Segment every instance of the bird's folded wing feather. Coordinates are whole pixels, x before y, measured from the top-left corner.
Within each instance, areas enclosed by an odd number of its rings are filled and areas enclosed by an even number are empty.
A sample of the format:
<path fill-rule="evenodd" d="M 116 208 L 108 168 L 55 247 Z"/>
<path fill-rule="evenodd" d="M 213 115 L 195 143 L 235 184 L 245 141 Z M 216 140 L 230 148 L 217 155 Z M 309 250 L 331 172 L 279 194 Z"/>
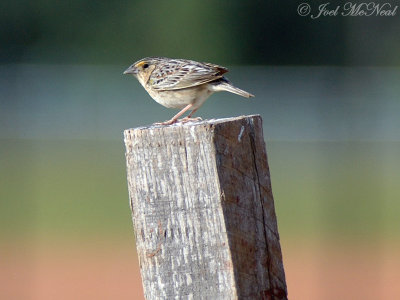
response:
<path fill-rule="evenodd" d="M 173 90 L 186 88 L 199 85 L 221 78 L 228 70 L 225 68 L 220 66 L 207 63 L 198 63 L 190 61 L 184 62 L 176 61 L 176 63 L 171 63 L 161 66 L 153 72 L 149 79 L 152 83 L 152 88 L 155 90 Z"/>

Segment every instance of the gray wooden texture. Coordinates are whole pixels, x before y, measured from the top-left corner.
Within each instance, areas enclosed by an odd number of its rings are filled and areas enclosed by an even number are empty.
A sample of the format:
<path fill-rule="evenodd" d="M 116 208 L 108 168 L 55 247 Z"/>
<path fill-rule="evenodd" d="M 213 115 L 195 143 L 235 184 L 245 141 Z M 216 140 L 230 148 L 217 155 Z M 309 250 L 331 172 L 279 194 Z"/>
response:
<path fill-rule="evenodd" d="M 266 152 L 262 129 L 262 120 L 259 115 L 213 120 L 167 126 L 153 126 L 124 130 L 126 150 L 127 174 L 130 202 L 145 298 L 152 299 L 287 299 L 287 292 Z"/>

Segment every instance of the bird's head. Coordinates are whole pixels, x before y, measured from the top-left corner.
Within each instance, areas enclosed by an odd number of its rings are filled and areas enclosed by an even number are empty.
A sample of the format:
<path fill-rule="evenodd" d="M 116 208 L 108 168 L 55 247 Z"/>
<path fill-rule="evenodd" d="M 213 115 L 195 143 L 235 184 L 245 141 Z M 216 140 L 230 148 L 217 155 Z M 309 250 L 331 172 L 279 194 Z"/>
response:
<path fill-rule="evenodd" d="M 148 57 L 140 60 L 134 63 L 122 73 L 125 74 L 131 74 L 137 78 L 142 85 L 146 85 L 145 84 L 148 80 L 152 72 L 155 68 L 159 60 L 159 58 L 153 57 Z"/>

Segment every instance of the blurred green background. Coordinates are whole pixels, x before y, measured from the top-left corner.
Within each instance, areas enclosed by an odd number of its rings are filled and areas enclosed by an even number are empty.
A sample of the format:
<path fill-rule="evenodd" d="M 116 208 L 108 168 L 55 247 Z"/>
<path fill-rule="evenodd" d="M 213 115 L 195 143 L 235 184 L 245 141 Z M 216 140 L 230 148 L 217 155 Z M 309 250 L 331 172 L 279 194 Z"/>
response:
<path fill-rule="evenodd" d="M 125 68 L 140 58 L 153 55 L 185 58 L 222 64 L 232 71 L 227 75 L 236 85 L 256 95 L 254 99 L 246 100 L 227 93 L 220 93 L 211 97 L 197 114 L 205 119 L 253 114 L 262 116 L 283 251 L 290 295 L 295 299 L 356 299 L 319 290 L 316 295 L 301 291 L 295 271 L 296 248 L 302 245 L 324 257 L 325 248 L 354 246 L 358 255 L 373 248 L 372 256 L 377 260 L 370 271 L 375 276 L 359 281 L 367 285 L 374 283 L 375 290 L 361 299 L 378 299 L 387 288 L 382 282 L 400 277 L 386 270 L 386 248 L 399 249 L 400 215 L 400 100 L 400 17 L 302 17 L 297 14 L 298 1 L 281 2 L 275 1 L 98 1 L 86 0 L 64 1 L 5 1 L 0 4 L 0 240 L 2 246 L 3 274 L 11 283 L 0 292 L 0 299 L 52 299 L 47 278 L 38 271 L 47 268 L 42 265 L 55 259 L 46 257 L 50 253 L 59 253 L 60 260 L 71 249 L 89 254 L 99 242 L 104 248 L 125 247 L 134 258 L 134 240 L 128 200 L 122 130 L 168 119 L 176 112 L 156 104 L 133 77 L 121 75 Z M 108 286 L 97 283 L 98 294 L 74 294 L 64 299 L 111 299 L 101 291 Z M 26 281 L 21 285 L 18 264 L 27 265 Z M 75 282 L 71 280 L 55 287 L 73 292 Z M 133 299 L 127 284 L 118 299 Z M 314 14 L 322 2 L 309 1 Z M 315 274 L 325 274 L 327 267 L 323 266 Z M 332 9 L 343 2 L 329 2 Z M 304 260 L 303 268 L 307 269 L 311 261 Z M 389 2 L 393 9 L 398 2 Z"/>

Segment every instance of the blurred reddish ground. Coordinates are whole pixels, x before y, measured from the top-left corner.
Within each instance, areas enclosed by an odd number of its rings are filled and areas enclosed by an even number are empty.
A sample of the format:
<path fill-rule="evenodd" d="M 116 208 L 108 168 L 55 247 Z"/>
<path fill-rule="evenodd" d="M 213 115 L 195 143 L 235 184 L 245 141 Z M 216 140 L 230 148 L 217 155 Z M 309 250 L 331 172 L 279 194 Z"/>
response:
<path fill-rule="evenodd" d="M 139 268 L 133 243 L 118 243 L 108 244 L 94 242 L 58 245 L 46 244 L 41 245 L 33 244 L 29 245 L 20 243 L 8 247 L 3 244 L 0 250 L 0 299 L 60 299 L 143 299 Z M 329 246 L 315 243 L 290 243 L 282 245 L 284 252 L 284 262 L 290 299 L 299 300 L 328 299 L 397 299 L 400 294 L 400 249 L 399 245 L 388 245 L 372 247 L 363 244 L 347 246 L 330 244 Z"/>
<path fill-rule="evenodd" d="M 335 244 L 318 242 L 316 243 L 298 244 L 282 245 L 284 263 L 289 295 L 289 299 L 300 300 L 322 300 L 339 300 L 399 299 L 400 291 L 400 245 L 379 244 Z"/>
<path fill-rule="evenodd" d="M 0 265 L 0 299 L 36 299 L 45 300 L 56 299 L 60 300 L 69 299 L 143 299 L 143 294 L 139 269 L 134 242 L 129 243 L 122 243 L 106 244 L 98 242 L 65 244 L 61 245 L 54 245 L 47 243 L 39 246 L 35 245 L 24 249 L 20 247 L 1 248 L 0 253 L 1 260 Z M 6 262 L 2 259 L 6 257 Z"/>

